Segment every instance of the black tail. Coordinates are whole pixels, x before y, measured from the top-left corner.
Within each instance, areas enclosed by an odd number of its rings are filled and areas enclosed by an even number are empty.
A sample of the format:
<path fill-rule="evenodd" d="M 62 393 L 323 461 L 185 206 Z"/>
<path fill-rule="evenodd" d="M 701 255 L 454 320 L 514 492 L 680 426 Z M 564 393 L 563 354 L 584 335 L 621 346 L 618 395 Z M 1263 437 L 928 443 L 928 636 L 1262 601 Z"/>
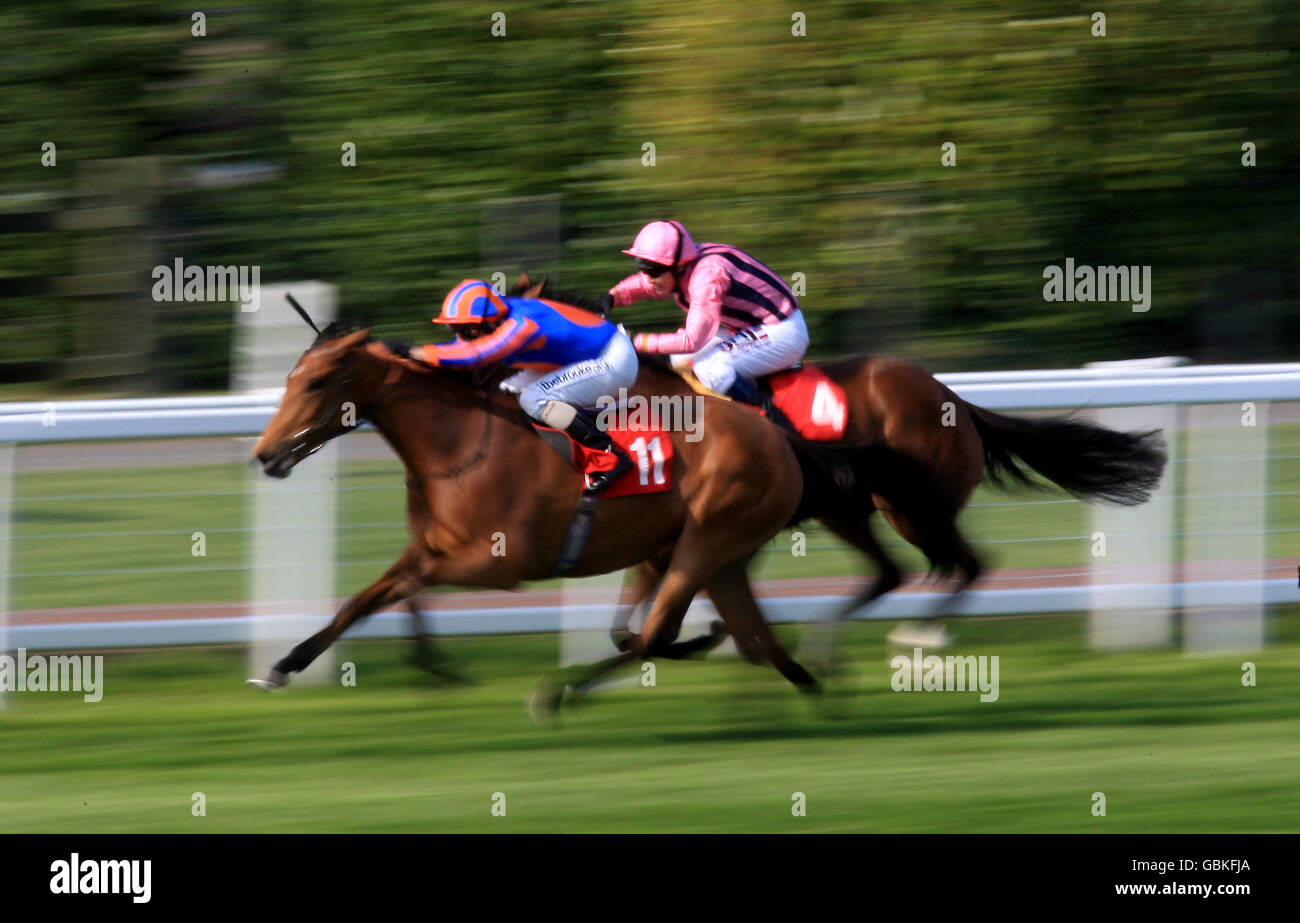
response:
<path fill-rule="evenodd" d="M 791 525 L 807 518 L 828 515 L 838 519 L 865 519 L 876 509 L 871 494 L 878 494 L 909 519 L 919 536 L 919 546 L 932 564 L 932 572 L 944 577 L 958 567 L 965 568 L 969 549 L 958 533 L 955 522 L 956 512 L 928 470 L 916 460 L 881 443 L 855 445 L 814 443 L 788 433 L 787 437 L 798 459 L 804 478 L 804 493 Z"/>
<path fill-rule="evenodd" d="M 1105 501 L 1126 506 L 1137 506 L 1147 501 L 1161 479 L 1168 456 L 1159 430 L 1124 433 L 1088 421 L 1063 417 L 1040 419 L 1009 417 L 963 402 L 972 416 L 985 450 L 986 475 L 994 484 L 1004 487 L 1019 485 L 1040 488 L 1048 486 L 1030 477 L 1025 465 L 1080 499 Z"/>

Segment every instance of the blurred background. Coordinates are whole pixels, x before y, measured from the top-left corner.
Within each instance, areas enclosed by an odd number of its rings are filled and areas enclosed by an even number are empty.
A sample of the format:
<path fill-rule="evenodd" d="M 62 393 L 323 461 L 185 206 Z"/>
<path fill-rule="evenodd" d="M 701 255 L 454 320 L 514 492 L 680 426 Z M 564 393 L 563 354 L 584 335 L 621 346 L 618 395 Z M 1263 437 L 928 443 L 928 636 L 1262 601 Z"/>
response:
<path fill-rule="evenodd" d="M 466 276 L 530 269 L 580 291 L 600 292 L 631 269 L 621 253 L 642 223 L 660 215 L 682 219 L 698 239 L 736 243 L 787 276 L 804 273 L 815 357 L 879 350 L 918 358 L 935 370 L 1043 367 L 1171 352 L 1202 361 L 1259 361 L 1293 356 L 1300 332 L 1293 239 L 1300 190 L 1291 153 L 1300 148 L 1299 10 L 1284 0 L 1129 2 L 1109 11 L 1105 38 L 1075 6 L 1037 2 L 826 2 L 807 12 L 806 36 L 794 37 L 791 4 L 687 2 L 514 2 L 505 12 L 506 37 L 492 37 L 492 9 L 457 3 L 292 2 L 239 4 L 206 13 L 206 37 L 192 36 L 191 10 L 163 1 L 8 5 L 0 20 L 0 397 L 50 396 L 68 392 L 175 393 L 228 387 L 233 317 L 228 305 L 154 303 L 148 271 L 178 256 L 193 264 L 260 265 L 263 283 L 316 278 L 339 285 L 342 310 L 372 317 L 382 335 L 432 338 L 427 322 L 449 286 Z M 1081 264 L 1153 266 L 1152 310 L 1135 314 L 1125 304 L 1044 304 L 1042 269 L 1069 256 Z M 623 320 L 666 327 L 679 320 L 672 304 L 629 309 Z M 956 143 L 956 167 L 940 167 L 940 144 Z M 57 145 L 57 167 L 41 166 L 42 143 Z M 356 144 L 356 168 L 340 166 L 342 144 Z M 1258 166 L 1242 167 L 1244 142 L 1256 145 Z M 643 166 L 644 143 L 655 144 L 655 166 Z"/>
<path fill-rule="evenodd" d="M 487 793 L 501 787 L 530 806 L 515 829 L 786 830 L 791 790 L 814 794 L 808 830 L 1095 830 L 1087 796 L 1104 789 L 1123 803 L 1109 830 L 1294 830 L 1300 649 L 1293 585 L 1300 503 L 1300 297 L 1295 249 L 1300 137 L 1300 6 L 1283 0 L 1129 0 L 1106 9 L 1105 36 L 1093 36 L 1092 9 L 1049 2 L 718 2 L 699 0 L 485 4 L 344 0 L 238 4 L 196 12 L 164 1 L 76 0 L 0 7 L 0 426 L 0 648 L 110 649 L 105 700 L 6 695 L 0 829 L 187 830 L 192 790 L 225 799 L 204 830 L 483 830 Z M 1131 513 L 1098 512 L 1059 494 L 978 492 L 962 522 L 992 568 L 957 636 L 961 653 L 1003 657 L 1001 701 L 889 694 L 887 622 L 856 623 L 844 635 L 850 672 L 827 696 L 832 716 L 807 711 L 778 677 L 723 662 L 662 665 L 660 688 L 615 687 L 550 738 L 536 736 L 518 705 L 532 681 L 567 656 L 563 636 L 538 629 L 600 625 L 618 590 L 553 583 L 523 596 L 435 592 L 438 633 L 522 632 L 447 639 L 450 657 L 478 685 L 425 688 L 396 640 L 353 641 L 338 656 L 361 665 L 359 686 L 299 688 L 276 700 L 248 698 L 245 620 L 286 597 L 309 628 L 383 570 L 405 544 L 402 470 L 373 432 L 338 440 L 283 483 L 268 483 L 244 464 L 252 438 L 277 397 L 242 397 L 238 304 L 154 301 L 154 266 L 257 266 L 265 288 L 321 282 L 340 312 L 371 319 L 378 337 L 430 342 L 441 297 L 461 278 L 547 274 L 559 287 L 595 296 L 632 270 L 622 250 L 645 221 L 679 218 L 699 240 L 736 244 L 803 286 L 814 360 L 873 352 L 905 356 L 936 372 L 997 374 L 949 379 L 961 395 L 1008 413 L 1087 408 L 1110 426 L 1165 428 L 1173 460 L 1157 500 Z M 769 615 L 810 619 L 865 574 L 859 558 L 813 525 L 804 558 L 780 535 L 754 567 Z M 1015 378 L 1013 372 L 1155 356 L 1234 364 L 1210 379 L 1127 381 L 1125 397 L 1078 396 L 1068 375 Z M 1151 266 L 1151 304 L 1044 301 L 1044 268 L 1071 258 L 1079 265 Z M 311 340 L 277 295 L 263 299 L 259 316 L 293 324 L 272 383 Z M 667 300 L 618 310 L 629 329 L 676 329 L 682 314 Z M 911 571 L 923 562 L 879 523 L 878 534 Z M 889 620 L 920 612 L 919 595 L 896 594 Z M 1265 679 L 1245 689 L 1242 648 Z M 237 421 L 226 428 L 190 425 L 217 412 Z M 1096 532 L 1111 536 L 1110 559 L 1097 559 Z M 157 397 L 225 403 L 146 405 Z M 1130 587 L 1156 588 L 1139 606 Z"/>

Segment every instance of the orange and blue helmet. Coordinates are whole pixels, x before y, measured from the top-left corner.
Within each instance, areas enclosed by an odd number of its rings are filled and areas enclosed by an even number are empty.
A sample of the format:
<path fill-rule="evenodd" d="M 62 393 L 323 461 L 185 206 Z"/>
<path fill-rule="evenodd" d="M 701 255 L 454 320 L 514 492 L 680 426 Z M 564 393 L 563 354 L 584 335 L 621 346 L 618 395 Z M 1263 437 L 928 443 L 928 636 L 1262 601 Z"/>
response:
<path fill-rule="evenodd" d="M 444 299 L 439 316 L 434 319 L 433 323 L 452 324 L 475 324 L 504 317 L 509 313 L 509 308 L 502 297 L 487 283 L 481 280 L 466 279 L 453 288 Z"/>

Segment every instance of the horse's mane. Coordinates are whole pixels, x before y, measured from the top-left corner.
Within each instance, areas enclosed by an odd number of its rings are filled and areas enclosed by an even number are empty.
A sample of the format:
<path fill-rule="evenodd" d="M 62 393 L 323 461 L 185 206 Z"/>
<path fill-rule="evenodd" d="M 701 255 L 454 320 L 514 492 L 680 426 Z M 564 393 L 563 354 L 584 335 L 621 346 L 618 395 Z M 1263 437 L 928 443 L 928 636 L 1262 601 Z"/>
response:
<path fill-rule="evenodd" d="M 551 285 L 549 279 L 544 278 L 537 297 L 555 301 L 595 313 L 601 314 L 597 299 L 568 290 L 557 289 Z M 522 297 L 533 285 L 527 276 L 521 276 L 507 292 L 507 296 L 514 297 Z"/>
<path fill-rule="evenodd" d="M 350 315 L 342 315 L 320 331 L 310 348 L 315 348 L 322 344 L 362 330 L 368 330 L 372 326 L 367 318 Z M 409 368 L 436 374 L 442 378 L 455 380 L 478 389 L 483 381 L 483 370 L 424 366 L 413 362 L 406 362 Z M 374 338 L 368 334 L 361 344 L 374 342 Z M 393 340 L 409 347 L 404 341 Z"/>
<path fill-rule="evenodd" d="M 330 323 L 320 331 L 312 343 L 310 348 L 314 348 L 328 341 L 341 338 L 355 332 L 368 329 L 371 325 L 363 318 L 353 316 L 343 315 Z M 364 342 L 369 342 L 372 338 L 368 336 Z"/>

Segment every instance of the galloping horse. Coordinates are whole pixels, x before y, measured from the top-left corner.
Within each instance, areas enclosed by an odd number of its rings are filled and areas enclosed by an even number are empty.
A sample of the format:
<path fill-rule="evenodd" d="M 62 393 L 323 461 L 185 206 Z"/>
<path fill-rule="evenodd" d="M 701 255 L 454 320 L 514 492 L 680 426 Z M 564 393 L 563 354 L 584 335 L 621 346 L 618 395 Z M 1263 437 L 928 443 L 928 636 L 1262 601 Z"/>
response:
<path fill-rule="evenodd" d="M 1037 419 L 1006 416 L 969 404 L 918 365 L 897 358 L 873 356 L 844 359 L 819 366 L 843 390 L 847 401 L 847 422 L 843 443 L 880 443 L 918 461 L 928 470 L 954 512 L 963 508 L 984 476 L 998 486 L 1043 488 L 1048 485 L 1031 477 L 1028 468 L 1077 498 L 1132 506 L 1145 502 L 1160 481 L 1168 457 L 1158 432 L 1118 432 L 1086 420 L 1064 417 Z M 863 551 L 877 566 L 879 575 L 832 615 L 832 625 L 902 584 L 903 574 L 876 539 L 863 510 L 831 507 L 822 510 L 816 517 L 836 535 Z M 877 508 L 901 537 L 920 548 L 924 535 L 910 513 L 881 494 L 874 494 L 869 512 Z M 658 583 L 664 562 L 649 560 L 634 574 L 637 600 L 645 598 Z M 963 554 L 958 564 L 959 582 L 952 595 L 960 594 L 979 576 L 981 566 L 973 554 Z M 633 642 L 625 630 L 636 602 L 619 609 L 612 634 L 619 647 Z M 663 394 L 689 393 L 690 385 L 681 379 L 665 381 Z M 515 287 L 546 295 L 547 282 L 532 285 L 525 275 Z M 563 299 L 588 307 L 593 303 L 566 294 Z"/>
<path fill-rule="evenodd" d="M 539 438 L 512 397 L 482 389 L 470 374 L 430 368 L 397 356 L 363 330 L 339 321 L 323 330 L 289 373 L 283 402 L 252 451 L 266 473 L 280 478 L 328 441 L 368 419 L 405 464 L 410 545 L 379 579 L 348 601 L 325 628 L 296 646 L 264 676 L 249 681 L 265 689 L 283 686 L 292 672 L 301 671 L 357 620 L 437 583 L 501 589 L 552 575 L 582 486 L 581 475 Z M 676 458 L 674 482 L 665 493 L 600 499 L 588 545 L 571 572 L 576 576 L 605 573 L 651 559 L 662 561 L 662 580 L 640 633 L 619 656 L 586 668 L 570 680 L 579 687 L 636 657 L 674 656 L 673 643 L 692 597 L 706 589 L 743 654 L 754 662 L 769 662 L 802 690 L 815 690 L 816 680 L 786 652 L 763 621 L 749 588 L 744 566 L 755 550 L 788 524 L 808 516 L 866 517 L 876 496 L 886 499 L 915 529 L 915 539 L 939 571 L 958 566 L 970 553 L 956 530 L 950 502 L 918 462 L 882 445 L 818 446 L 778 430 L 752 411 L 720 399 L 703 398 L 700 442 L 669 432 Z M 636 393 L 663 394 L 681 380 L 664 370 L 643 365 Z M 553 709 L 561 693 L 552 684 L 541 704 Z"/>

